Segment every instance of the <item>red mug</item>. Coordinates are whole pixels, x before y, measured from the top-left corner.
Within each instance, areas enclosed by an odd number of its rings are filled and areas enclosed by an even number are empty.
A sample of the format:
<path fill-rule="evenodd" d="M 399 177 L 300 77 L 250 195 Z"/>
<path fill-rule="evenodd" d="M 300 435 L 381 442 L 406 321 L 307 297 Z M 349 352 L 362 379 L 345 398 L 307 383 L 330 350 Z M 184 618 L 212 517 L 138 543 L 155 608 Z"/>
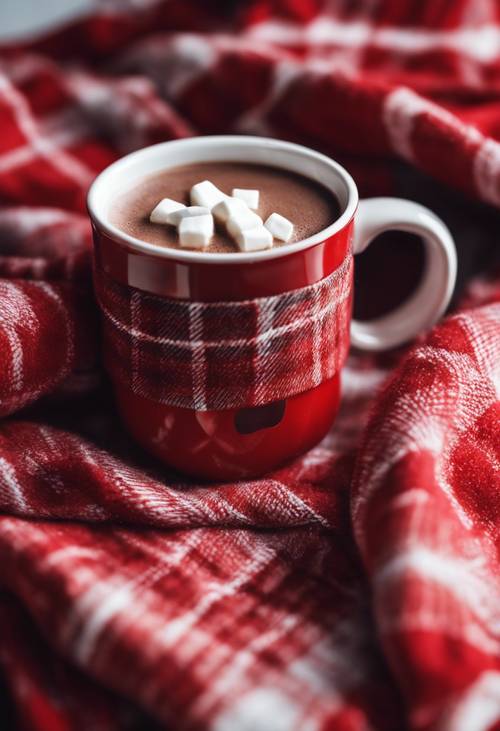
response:
<path fill-rule="evenodd" d="M 108 282 L 159 298 L 184 303 L 238 303 L 269 298 L 313 287 L 333 276 L 384 230 L 399 229 L 419 235 L 425 244 L 426 268 L 415 293 L 395 310 L 379 319 L 365 322 L 347 321 L 330 344 L 330 349 L 346 352 L 350 341 L 359 348 L 376 351 L 398 346 L 434 324 L 446 309 L 456 279 L 456 253 L 448 228 L 428 209 L 413 202 L 394 198 L 376 198 L 359 201 L 356 185 L 347 171 L 332 159 L 305 147 L 274 139 L 239 136 L 211 136 L 186 139 L 158 144 L 131 154 L 112 164 L 97 177 L 88 194 L 88 207 L 93 227 L 96 269 L 102 272 Z M 147 176 L 172 167 L 204 161 L 234 161 L 270 165 L 299 173 L 320 182 L 334 193 L 340 205 L 340 216 L 327 228 L 304 241 L 252 253 L 209 253 L 158 247 L 127 235 L 108 221 L 109 208 L 116 196 Z M 338 411 L 340 394 L 340 366 L 314 386 L 258 406 L 210 409 L 181 407 L 141 394 L 123 374 L 123 365 L 105 333 L 103 347 L 105 364 L 112 382 L 118 409 L 129 432 L 141 445 L 169 465 L 182 472 L 209 480 L 244 479 L 267 472 L 311 448 L 327 434 Z M 352 275 L 347 275 L 349 319 L 352 294 Z"/>

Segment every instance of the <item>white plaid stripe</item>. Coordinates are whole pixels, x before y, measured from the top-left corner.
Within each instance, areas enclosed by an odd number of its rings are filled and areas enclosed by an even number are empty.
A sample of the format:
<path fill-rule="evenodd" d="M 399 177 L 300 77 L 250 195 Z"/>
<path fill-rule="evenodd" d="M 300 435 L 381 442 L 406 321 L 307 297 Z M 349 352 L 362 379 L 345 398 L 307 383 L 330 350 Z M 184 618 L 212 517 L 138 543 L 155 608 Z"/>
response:
<path fill-rule="evenodd" d="M 193 389 L 193 405 L 196 410 L 206 410 L 205 365 L 205 343 L 203 339 L 203 330 L 202 305 L 198 304 L 189 304 L 189 323 L 190 345 L 192 352 L 191 365 Z"/>
<path fill-rule="evenodd" d="M 14 465 L 8 462 L 4 457 L 0 456 L 0 495 L 6 503 L 11 504 L 15 511 L 22 511 L 26 509 L 26 501 L 24 495 L 22 486 L 17 478 Z"/>
<path fill-rule="evenodd" d="M 323 333 L 322 332 L 321 305 L 320 300 L 320 290 L 315 290 L 313 294 L 313 303 L 312 307 L 313 319 L 313 346 L 312 350 L 313 362 L 313 382 L 316 386 L 321 383 L 323 379 L 322 366 L 322 362 L 320 357 L 321 347 L 321 336 L 328 337 L 332 335 Z"/>
<path fill-rule="evenodd" d="M 364 49 L 368 46 L 392 51 L 396 55 L 419 55 L 425 52 L 450 50 L 461 53 L 483 62 L 494 61 L 497 57 L 500 38 L 500 30 L 497 25 L 485 23 L 468 28 L 435 29 L 431 28 L 423 29 L 417 27 L 401 28 L 396 26 L 381 28 L 376 26 L 374 20 L 357 20 L 350 22 L 346 19 L 339 20 L 332 15 L 320 14 L 308 23 L 273 20 L 260 22 L 251 27 L 248 35 L 257 40 L 289 46 L 306 45 L 313 51 L 319 46 L 335 48 L 344 46 Z"/>
<path fill-rule="evenodd" d="M 272 322 L 273 323 L 277 301 L 273 299 L 269 302 L 262 300 L 256 301 L 257 332 L 255 340 L 256 346 L 256 357 L 252 366 L 254 370 L 254 381 L 255 397 L 257 402 L 261 401 L 262 397 L 266 398 L 267 394 L 266 379 L 272 364 L 268 362 L 267 354 L 267 350 L 272 344 L 272 335 L 269 334 L 273 332 Z"/>
<path fill-rule="evenodd" d="M 87 188 L 94 177 L 93 172 L 74 157 L 65 153 L 59 141 L 43 135 L 38 128 L 23 96 L 16 90 L 5 76 L 0 75 L 0 98 L 7 102 L 13 111 L 18 122 L 20 129 L 25 136 L 29 147 L 24 154 L 18 153 L 20 158 L 14 158 L 14 164 L 18 165 L 25 160 L 25 156 L 29 159 L 29 148 L 45 160 L 47 164 L 57 169 L 65 177 L 72 177 L 77 184 Z M 63 131 L 63 138 L 67 137 L 68 133 Z M 69 140 L 74 136 L 71 132 Z M 2 163 L 0 156 L 0 169 Z M 15 151 L 9 154 L 14 155 Z"/>
<path fill-rule="evenodd" d="M 135 338 L 131 338 L 131 380 L 132 388 L 136 391 L 140 390 L 139 377 L 139 341 Z M 139 331 L 140 325 L 140 296 L 138 291 L 132 293 L 130 300 L 130 325 L 132 332 Z"/>

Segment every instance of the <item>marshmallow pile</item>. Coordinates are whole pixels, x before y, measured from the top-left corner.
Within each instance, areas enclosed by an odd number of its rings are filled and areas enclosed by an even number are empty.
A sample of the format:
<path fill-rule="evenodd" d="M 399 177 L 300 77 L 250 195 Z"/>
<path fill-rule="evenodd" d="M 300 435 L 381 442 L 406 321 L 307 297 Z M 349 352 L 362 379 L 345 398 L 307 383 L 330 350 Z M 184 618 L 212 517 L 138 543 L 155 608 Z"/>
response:
<path fill-rule="evenodd" d="M 190 192 L 191 205 L 187 206 L 171 199 L 166 198 L 160 201 L 150 214 L 150 222 L 157 224 L 165 224 L 177 227 L 181 247 L 197 249 L 203 249 L 209 244 L 215 230 L 215 221 L 226 228 L 227 232 L 234 240 L 240 251 L 248 252 L 271 248 L 274 238 L 287 243 L 292 237 L 294 228 L 289 220 L 277 213 L 272 213 L 265 222 L 256 212 L 259 206 L 259 190 L 234 188 L 231 197 L 218 189 L 212 182 L 205 180 L 194 185 Z"/>

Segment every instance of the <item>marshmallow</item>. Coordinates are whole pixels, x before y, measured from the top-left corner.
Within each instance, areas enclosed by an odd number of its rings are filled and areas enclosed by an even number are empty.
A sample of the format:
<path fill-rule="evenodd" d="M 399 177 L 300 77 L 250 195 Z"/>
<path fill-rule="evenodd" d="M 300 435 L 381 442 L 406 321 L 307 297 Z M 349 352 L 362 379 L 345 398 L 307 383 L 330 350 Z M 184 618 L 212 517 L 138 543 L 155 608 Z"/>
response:
<path fill-rule="evenodd" d="M 181 209 L 175 210 L 168 214 L 167 219 L 167 223 L 178 227 L 180 223 L 183 218 L 197 216 L 209 215 L 210 211 L 208 208 L 200 206 L 189 206 Z"/>
<path fill-rule="evenodd" d="M 262 224 L 263 222 L 261 217 L 248 209 L 236 213 L 228 219 L 226 226 L 229 234 L 234 238 L 247 229 L 253 228 Z"/>
<path fill-rule="evenodd" d="M 230 218 L 240 213 L 248 211 L 247 205 L 241 200 L 227 196 L 223 200 L 216 205 L 212 210 L 213 216 L 219 221 L 225 223 Z"/>
<path fill-rule="evenodd" d="M 294 228 L 293 224 L 288 219 L 277 213 L 272 213 L 267 219 L 264 224 L 267 230 L 276 238 L 285 242 L 289 241 L 292 236 Z"/>
<path fill-rule="evenodd" d="M 184 204 L 178 202 L 171 199 L 165 198 L 160 201 L 150 214 L 150 222 L 154 223 L 163 224 L 171 223 L 168 219 L 171 214 L 186 208 Z"/>
<path fill-rule="evenodd" d="M 244 230 L 237 235 L 236 241 L 240 250 L 245 252 L 256 251 L 271 248 L 273 243 L 273 238 L 270 232 L 261 224 L 249 229 Z"/>
<path fill-rule="evenodd" d="M 206 180 L 194 185 L 191 189 L 190 196 L 192 204 L 204 207 L 211 209 L 224 199 L 227 196 L 215 186 L 212 182 Z"/>
<path fill-rule="evenodd" d="M 236 199 L 242 200 L 250 209 L 257 210 L 259 206 L 259 191 L 254 189 L 242 189 L 234 188 L 232 191 L 232 196 Z"/>
<path fill-rule="evenodd" d="M 187 247 L 197 249 L 201 249 L 208 245 L 214 232 L 214 222 L 211 214 L 189 217 L 183 218 L 180 222 L 178 230 L 181 247 Z"/>

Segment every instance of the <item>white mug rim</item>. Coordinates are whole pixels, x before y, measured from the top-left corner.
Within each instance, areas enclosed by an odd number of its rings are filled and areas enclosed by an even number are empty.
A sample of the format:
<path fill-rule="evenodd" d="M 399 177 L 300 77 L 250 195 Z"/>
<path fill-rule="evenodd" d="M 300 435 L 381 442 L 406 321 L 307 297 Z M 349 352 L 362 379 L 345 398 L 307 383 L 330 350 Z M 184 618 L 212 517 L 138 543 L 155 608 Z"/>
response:
<path fill-rule="evenodd" d="M 211 264 L 223 264 L 250 263 L 279 258 L 304 250 L 324 242 L 343 229 L 352 219 L 356 211 L 359 199 L 356 185 L 351 175 L 338 163 L 330 157 L 302 145 L 272 138 L 237 135 L 212 135 L 185 138 L 160 143 L 143 148 L 124 156 L 105 168 L 94 180 L 87 194 L 87 207 L 90 217 L 97 227 L 113 239 L 139 252 L 183 262 Z M 343 183 L 347 192 L 347 200 L 341 215 L 327 227 L 307 238 L 294 243 L 255 252 L 212 253 L 157 246 L 131 236 L 113 224 L 99 212 L 99 198 L 110 177 L 118 174 L 123 170 L 148 156 L 153 161 L 157 156 L 166 157 L 169 150 L 185 148 L 195 151 L 207 145 L 234 146 L 241 148 L 264 148 L 270 151 L 288 152 L 330 168 Z M 168 161 L 162 169 L 168 166 Z"/>

